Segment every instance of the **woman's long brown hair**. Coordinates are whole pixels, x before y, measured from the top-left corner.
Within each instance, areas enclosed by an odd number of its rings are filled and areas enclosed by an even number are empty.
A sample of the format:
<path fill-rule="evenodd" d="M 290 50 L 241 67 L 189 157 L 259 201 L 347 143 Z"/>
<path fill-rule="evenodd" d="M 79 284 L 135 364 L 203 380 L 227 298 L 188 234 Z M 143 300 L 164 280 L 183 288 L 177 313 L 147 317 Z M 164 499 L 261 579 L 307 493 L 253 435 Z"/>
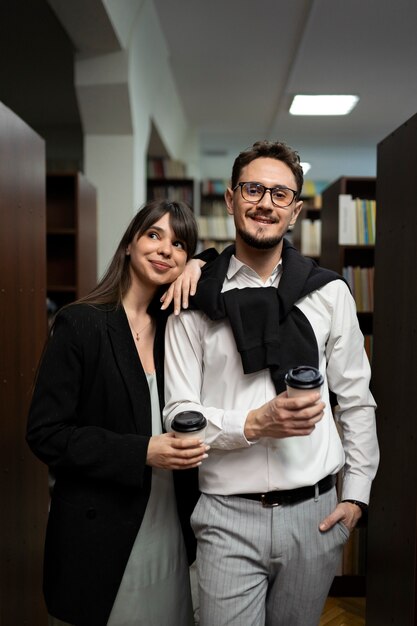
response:
<path fill-rule="evenodd" d="M 125 252 L 132 241 L 139 238 L 155 223 L 168 212 L 170 219 L 170 224 L 176 236 L 180 241 L 184 242 L 188 259 L 192 257 L 196 249 L 198 233 L 195 217 L 188 205 L 182 202 L 170 202 L 166 200 L 155 200 L 144 205 L 134 217 L 128 226 L 104 275 L 94 289 L 86 296 L 78 300 L 77 303 L 96 304 L 114 304 L 117 308 L 121 303 L 130 286 L 131 282 L 129 267 L 131 258 Z"/>

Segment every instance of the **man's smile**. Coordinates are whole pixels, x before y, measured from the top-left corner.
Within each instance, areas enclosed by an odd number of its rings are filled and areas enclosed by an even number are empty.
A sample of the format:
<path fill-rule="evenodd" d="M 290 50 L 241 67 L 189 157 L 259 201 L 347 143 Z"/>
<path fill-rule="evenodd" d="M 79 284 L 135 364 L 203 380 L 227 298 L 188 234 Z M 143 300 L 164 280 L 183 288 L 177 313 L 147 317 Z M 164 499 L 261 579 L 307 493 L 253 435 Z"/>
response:
<path fill-rule="evenodd" d="M 249 218 L 258 223 L 268 225 L 277 223 L 277 219 L 272 216 L 268 216 L 263 213 L 262 213 L 256 212 L 258 213 L 249 213 L 247 214 Z"/>

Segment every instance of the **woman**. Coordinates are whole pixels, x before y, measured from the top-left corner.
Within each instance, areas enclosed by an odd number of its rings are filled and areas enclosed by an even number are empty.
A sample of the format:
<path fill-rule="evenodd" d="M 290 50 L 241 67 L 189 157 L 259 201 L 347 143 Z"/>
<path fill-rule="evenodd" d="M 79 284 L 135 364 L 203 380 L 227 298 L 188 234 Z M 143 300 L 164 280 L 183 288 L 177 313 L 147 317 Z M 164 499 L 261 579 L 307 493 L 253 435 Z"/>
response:
<path fill-rule="evenodd" d="M 161 412 L 163 405 L 163 339 L 166 315 L 159 300 L 160 292 L 180 275 L 196 248 L 197 230 L 192 211 L 185 204 L 156 201 L 145 206 L 134 218 L 127 229 L 104 277 L 90 295 L 58 312 L 39 370 L 28 420 L 27 440 L 34 453 L 48 465 L 55 478 L 46 537 L 44 572 L 44 592 L 49 614 L 76 626 L 133 625 L 180 626 L 193 624 L 187 559 L 176 506 L 172 471 L 196 468 L 206 457 L 207 447 L 199 439 L 182 440 L 161 431 Z M 190 472 L 176 472 L 178 478 L 185 478 Z"/>

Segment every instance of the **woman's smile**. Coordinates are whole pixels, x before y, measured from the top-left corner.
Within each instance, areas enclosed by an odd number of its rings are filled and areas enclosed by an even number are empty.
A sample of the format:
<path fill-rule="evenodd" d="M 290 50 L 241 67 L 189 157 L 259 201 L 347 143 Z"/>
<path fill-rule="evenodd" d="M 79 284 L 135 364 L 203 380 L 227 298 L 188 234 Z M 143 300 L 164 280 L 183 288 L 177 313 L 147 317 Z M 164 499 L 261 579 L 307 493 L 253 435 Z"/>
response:
<path fill-rule="evenodd" d="M 150 259 L 149 261 L 155 270 L 162 272 L 169 271 L 174 266 L 170 264 L 161 260 L 154 260 Z"/>

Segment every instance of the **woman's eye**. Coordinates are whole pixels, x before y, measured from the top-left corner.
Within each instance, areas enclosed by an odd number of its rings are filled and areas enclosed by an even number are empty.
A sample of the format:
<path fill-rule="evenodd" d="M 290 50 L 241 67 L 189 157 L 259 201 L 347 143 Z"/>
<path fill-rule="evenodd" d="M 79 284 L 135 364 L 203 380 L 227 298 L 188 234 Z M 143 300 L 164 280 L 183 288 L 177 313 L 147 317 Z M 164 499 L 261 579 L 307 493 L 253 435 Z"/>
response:
<path fill-rule="evenodd" d="M 185 244 L 183 242 L 179 241 L 175 241 L 174 243 L 173 241 L 173 246 L 178 248 L 181 249 L 185 249 Z"/>
<path fill-rule="evenodd" d="M 158 238 L 158 234 L 155 232 L 149 232 L 148 234 L 149 238 L 153 239 L 157 239 Z"/>

